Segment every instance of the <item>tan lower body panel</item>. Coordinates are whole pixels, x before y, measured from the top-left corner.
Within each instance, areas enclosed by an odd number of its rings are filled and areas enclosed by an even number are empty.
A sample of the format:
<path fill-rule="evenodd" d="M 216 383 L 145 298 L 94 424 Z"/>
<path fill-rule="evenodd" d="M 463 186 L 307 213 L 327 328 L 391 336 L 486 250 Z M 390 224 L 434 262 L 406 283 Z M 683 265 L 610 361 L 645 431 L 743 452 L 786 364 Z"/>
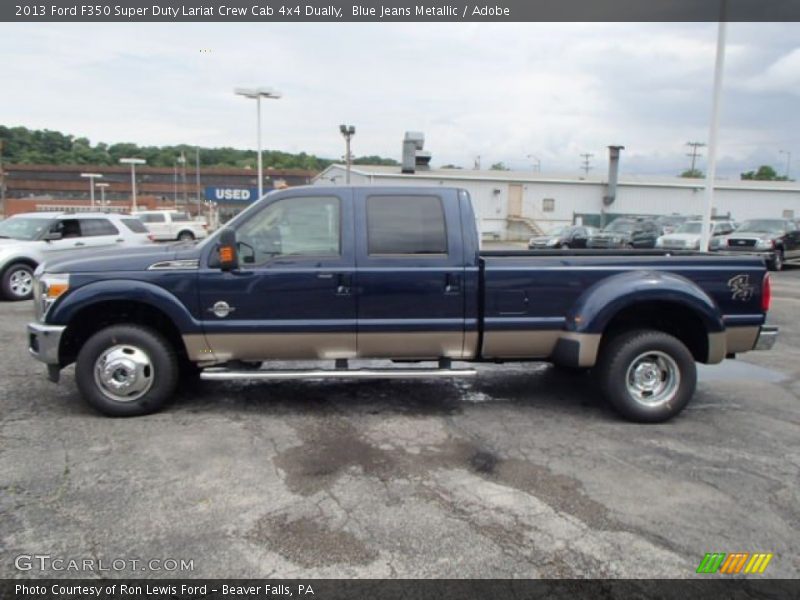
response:
<path fill-rule="evenodd" d="M 280 359 L 293 360 L 302 360 L 355 358 L 356 334 L 338 333 L 279 333 L 259 334 L 255 333 L 195 335 L 188 335 L 183 337 L 189 359 L 195 361 L 262 360 Z"/>
<path fill-rule="evenodd" d="M 559 337 L 565 332 L 558 330 L 532 331 L 527 330 L 521 331 L 489 331 L 484 333 L 482 355 L 487 358 L 544 358 L 551 355 Z"/>
<path fill-rule="evenodd" d="M 361 333 L 356 340 L 356 334 L 330 333 L 295 333 L 233 334 L 187 335 L 183 337 L 190 360 L 222 362 L 230 360 L 270 360 L 274 359 L 297 360 L 372 358 L 417 359 L 437 359 L 441 357 L 456 359 L 473 358 L 477 352 L 477 332 L 466 334 L 458 332 L 407 332 Z"/>
<path fill-rule="evenodd" d="M 602 336 L 601 334 L 595 334 L 568 332 L 561 332 L 559 337 L 563 339 L 575 340 L 579 344 L 578 367 L 591 367 L 595 365 Z"/>
<path fill-rule="evenodd" d="M 760 326 L 744 326 L 742 327 L 728 327 L 725 332 L 726 340 L 726 353 L 732 353 L 751 351 L 754 347 L 760 331 Z"/>

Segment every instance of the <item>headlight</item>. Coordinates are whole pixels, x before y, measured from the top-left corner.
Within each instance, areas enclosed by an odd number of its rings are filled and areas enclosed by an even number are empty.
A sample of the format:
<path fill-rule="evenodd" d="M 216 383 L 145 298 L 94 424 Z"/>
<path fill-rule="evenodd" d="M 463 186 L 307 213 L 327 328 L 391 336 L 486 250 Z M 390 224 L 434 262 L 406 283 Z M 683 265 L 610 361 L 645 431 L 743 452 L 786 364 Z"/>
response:
<path fill-rule="evenodd" d="M 710 241 L 710 247 L 713 248 L 717 248 L 723 245 L 723 241 L 726 241 L 726 238 L 714 237 L 712 237 Z"/>
<path fill-rule="evenodd" d="M 46 273 L 34 278 L 34 291 L 35 305 L 37 312 L 37 317 L 41 320 L 43 320 L 47 312 L 54 302 L 69 289 L 69 274 L 56 274 Z"/>
<path fill-rule="evenodd" d="M 756 248 L 763 249 L 772 249 L 774 246 L 774 241 L 770 239 L 765 240 L 763 239 L 759 239 L 756 243 Z"/>
<path fill-rule="evenodd" d="M 559 243 L 559 239 L 557 238 L 551 238 L 546 241 L 546 245 L 549 246 L 554 246 L 558 244 Z"/>
<path fill-rule="evenodd" d="M 663 247 L 664 243 L 664 241 L 663 237 L 658 237 L 656 241 L 656 247 Z"/>

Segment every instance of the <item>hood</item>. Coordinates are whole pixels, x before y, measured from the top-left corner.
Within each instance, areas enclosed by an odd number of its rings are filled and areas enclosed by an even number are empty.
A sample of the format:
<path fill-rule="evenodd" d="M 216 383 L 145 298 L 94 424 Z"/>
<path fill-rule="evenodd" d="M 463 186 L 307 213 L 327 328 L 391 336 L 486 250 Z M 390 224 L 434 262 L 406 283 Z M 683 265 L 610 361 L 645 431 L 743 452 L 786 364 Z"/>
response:
<path fill-rule="evenodd" d="M 701 238 L 701 234 L 681 233 L 675 233 L 662 236 L 663 241 L 682 241 L 691 244 L 698 242 Z"/>
<path fill-rule="evenodd" d="M 773 239 L 781 237 L 782 234 L 774 232 L 773 233 L 742 231 L 736 231 L 724 237 L 727 239 L 730 238 L 745 238 L 766 240 Z"/>
<path fill-rule="evenodd" d="M 618 232 L 606 231 L 602 231 L 590 236 L 593 238 L 607 239 L 618 238 L 627 238 L 631 236 L 631 232 Z"/>
<path fill-rule="evenodd" d="M 37 240 L 24 240 L 5 238 L 0 238 L 0 251 L 1 251 L 7 248 L 17 248 L 31 246 L 37 246 L 42 244 L 42 242 Z"/>
<path fill-rule="evenodd" d="M 185 254 L 190 254 L 185 258 L 193 258 L 200 254 L 194 245 L 190 246 L 192 252 L 187 252 L 187 244 L 153 244 L 141 246 L 106 250 L 97 252 L 87 256 L 80 252 L 61 258 L 56 258 L 45 263 L 44 268 L 45 272 L 54 273 L 74 273 L 144 271 L 155 262 L 174 259 L 179 253 L 183 259 Z"/>

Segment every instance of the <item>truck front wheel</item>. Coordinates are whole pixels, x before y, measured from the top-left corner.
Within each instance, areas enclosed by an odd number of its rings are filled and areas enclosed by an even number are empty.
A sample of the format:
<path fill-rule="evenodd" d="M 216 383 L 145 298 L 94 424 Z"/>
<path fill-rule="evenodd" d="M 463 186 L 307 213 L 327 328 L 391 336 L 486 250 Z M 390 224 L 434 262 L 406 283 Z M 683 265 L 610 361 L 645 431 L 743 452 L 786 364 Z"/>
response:
<path fill-rule="evenodd" d="M 696 383 L 696 367 L 692 354 L 680 340 L 663 332 L 651 330 L 636 330 L 621 334 L 610 341 L 601 352 L 597 368 L 597 373 L 601 389 L 608 400 L 621 415 L 632 421 L 650 423 L 664 422 L 678 414 L 684 409 L 694 394 Z"/>
<path fill-rule="evenodd" d="M 75 375 L 78 387 L 82 395 L 95 409 L 109 416 L 137 416 L 154 412 L 162 408 L 172 395 L 178 382 L 179 368 L 176 353 L 167 340 L 157 332 L 149 328 L 136 325 L 115 325 L 104 328 L 90 337 L 82 347 L 77 357 Z"/>

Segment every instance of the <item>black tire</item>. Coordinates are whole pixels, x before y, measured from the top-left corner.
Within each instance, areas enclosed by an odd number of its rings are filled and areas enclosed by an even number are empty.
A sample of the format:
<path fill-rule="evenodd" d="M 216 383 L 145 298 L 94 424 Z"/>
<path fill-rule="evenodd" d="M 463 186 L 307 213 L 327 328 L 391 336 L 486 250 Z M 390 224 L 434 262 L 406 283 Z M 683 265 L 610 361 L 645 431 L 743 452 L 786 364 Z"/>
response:
<path fill-rule="evenodd" d="M 620 334 L 602 347 L 596 369 L 597 379 L 604 396 L 621 416 L 631 421 L 645 423 L 658 423 L 666 421 L 680 413 L 690 401 L 696 388 L 696 366 L 692 354 L 680 340 L 663 332 L 651 330 L 635 330 Z M 639 370 L 640 376 L 638 383 L 634 375 L 635 370 Z M 643 389 L 653 384 L 654 390 Z"/>
<path fill-rule="evenodd" d="M 179 241 L 194 241 L 195 239 L 195 235 L 190 231 L 186 230 L 179 232 L 177 239 Z"/>
<path fill-rule="evenodd" d="M 784 266 L 784 253 L 783 249 L 778 248 L 780 249 L 776 249 L 773 260 L 768 261 L 767 265 L 769 270 L 778 272 L 782 270 Z"/>
<path fill-rule="evenodd" d="M 33 294 L 33 274 L 34 268 L 25 263 L 14 263 L 7 267 L 2 275 L 2 280 L 0 284 L 2 291 L 2 295 L 6 300 L 13 301 L 29 300 Z"/>
<path fill-rule="evenodd" d="M 570 249 L 571 247 L 569 242 L 565 242 L 560 245 L 561 249 Z"/>
<path fill-rule="evenodd" d="M 98 411 L 108 416 L 119 417 L 144 415 L 160 410 L 173 395 L 179 378 L 179 363 L 174 349 L 164 337 L 152 329 L 137 325 L 114 325 L 101 330 L 89 338 L 79 352 L 76 363 L 75 379 L 83 398 Z M 129 373 L 129 365 L 143 354 L 150 367 L 143 367 L 141 376 L 136 383 L 149 382 L 141 395 L 131 394 L 130 399 L 118 399 L 127 392 L 123 389 L 115 398 L 113 393 L 105 391 L 99 382 L 102 377 L 95 374 L 95 366 L 101 356 L 117 347 L 108 357 L 108 374 L 115 364 L 119 365 L 114 374 L 119 372 L 123 378 Z"/>

